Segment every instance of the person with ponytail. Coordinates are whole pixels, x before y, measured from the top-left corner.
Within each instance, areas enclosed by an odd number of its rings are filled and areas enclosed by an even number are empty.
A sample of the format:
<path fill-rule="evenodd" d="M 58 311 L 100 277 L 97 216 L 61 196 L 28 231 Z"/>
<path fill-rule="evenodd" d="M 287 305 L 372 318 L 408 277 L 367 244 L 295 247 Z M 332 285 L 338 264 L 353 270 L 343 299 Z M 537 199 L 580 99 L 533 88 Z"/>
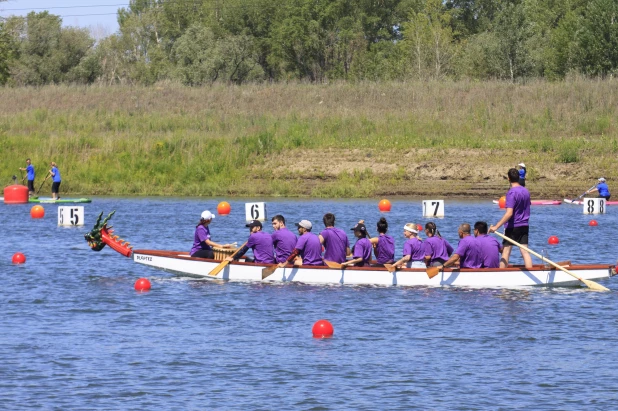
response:
<path fill-rule="evenodd" d="M 448 260 L 454 249 L 446 240 L 442 238 L 437 228 L 436 224 L 432 222 L 428 222 L 425 226 L 425 231 L 427 238 L 424 242 L 425 260 L 427 266 L 441 266 Z"/>
<path fill-rule="evenodd" d="M 382 266 L 385 264 L 391 264 L 394 262 L 395 246 L 393 237 L 386 234 L 388 230 L 388 225 L 387 220 L 383 217 L 381 217 L 377 224 L 378 236 L 370 239 L 371 243 L 374 248 L 374 252 L 377 263 L 373 266 Z"/>
<path fill-rule="evenodd" d="M 368 238 L 366 227 L 363 223 L 359 223 L 353 228 L 354 234 L 358 239 L 354 246 L 352 252 L 354 258 L 341 264 L 343 266 L 355 266 L 360 267 L 367 266 L 370 264 L 372 248 L 371 242 Z"/>

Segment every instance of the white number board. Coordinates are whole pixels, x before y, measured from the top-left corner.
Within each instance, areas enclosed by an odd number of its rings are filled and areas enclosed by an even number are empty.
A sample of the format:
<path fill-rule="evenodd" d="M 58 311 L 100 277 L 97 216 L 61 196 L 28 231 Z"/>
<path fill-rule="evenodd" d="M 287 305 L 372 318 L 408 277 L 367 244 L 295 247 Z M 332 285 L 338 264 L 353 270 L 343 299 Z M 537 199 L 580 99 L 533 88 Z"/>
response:
<path fill-rule="evenodd" d="M 584 198 L 583 205 L 583 214 L 606 214 L 606 200 L 603 198 Z"/>
<path fill-rule="evenodd" d="M 423 217 L 444 217 L 444 200 L 422 200 L 423 213 Z"/>
<path fill-rule="evenodd" d="M 84 206 L 59 206 L 58 209 L 58 226 L 84 226 Z"/>
<path fill-rule="evenodd" d="M 245 203 L 246 217 L 246 221 L 249 222 L 253 220 L 257 220 L 262 222 L 266 221 L 267 217 L 266 204 L 263 202 L 257 202 L 253 203 Z"/>

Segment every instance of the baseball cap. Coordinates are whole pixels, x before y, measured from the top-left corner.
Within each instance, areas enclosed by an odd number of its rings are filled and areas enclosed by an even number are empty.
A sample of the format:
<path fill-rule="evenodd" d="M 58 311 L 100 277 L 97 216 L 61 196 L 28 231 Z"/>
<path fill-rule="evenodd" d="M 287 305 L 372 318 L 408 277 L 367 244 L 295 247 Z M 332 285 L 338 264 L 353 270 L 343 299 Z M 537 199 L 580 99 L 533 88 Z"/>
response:
<path fill-rule="evenodd" d="M 600 182 L 604 182 L 607 180 L 603 177 L 602 177 L 597 180 Z"/>
<path fill-rule="evenodd" d="M 358 223 L 356 226 L 351 229 L 351 230 L 355 231 L 366 232 L 366 228 L 365 224 L 361 223 Z"/>
<path fill-rule="evenodd" d="M 261 222 L 257 220 L 254 220 L 247 224 L 246 223 L 246 227 L 250 228 L 257 227 L 262 227 L 262 223 Z"/>
<path fill-rule="evenodd" d="M 206 210 L 204 211 L 203 211 L 201 215 L 201 219 L 206 220 L 210 220 L 215 218 L 215 214 L 214 216 L 210 211 Z"/>
<path fill-rule="evenodd" d="M 414 233 L 418 233 L 418 231 L 415 224 L 410 224 L 410 226 L 406 224 L 405 226 L 404 224 L 404 230 Z"/>
<path fill-rule="evenodd" d="M 294 224 L 298 227 L 302 227 L 308 230 L 311 230 L 312 228 L 312 224 L 310 221 L 306 220 L 302 220 L 298 223 L 296 223 Z"/>
<path fill-rule="evenodd" d="M 519 163 L 518 166 L 520 166 L 524 168 L 526 168 L 525 164 L 522 162 L 523 163 Z"/>

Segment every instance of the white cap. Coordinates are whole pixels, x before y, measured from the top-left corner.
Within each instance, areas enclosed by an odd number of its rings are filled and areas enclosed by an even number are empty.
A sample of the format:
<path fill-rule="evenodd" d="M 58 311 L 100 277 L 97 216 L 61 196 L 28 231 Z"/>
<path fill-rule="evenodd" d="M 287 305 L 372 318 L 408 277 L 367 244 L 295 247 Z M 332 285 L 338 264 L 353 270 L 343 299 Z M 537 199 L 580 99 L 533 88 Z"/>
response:
<path fill-rule="evenodd" d="M 518 166 L 520 166 L 524 168 L 526 168 L 525 164 L 522 162 L 523 163 L 519 163 Z"/>
<path fill-rule="evenodd" d="M 210 220 L 215 218 L 215 214 L 214 216 L 210 211 L 206 210 L 204 211 L 203 211 L 201 215 L 201 219 L 206 220 Z"/>
<path fill-rule="evenodd" d="M 414 228 L 407 226 L 409 225 L 404 225 L 404 230 L 414 233 L 419 233 L 417 232 L 419 231 Z"/>
<path fill-rule="evenodd" d="M 300 222 L 295 224 L 298 227 L 302 227 L 308 230 L 311 230 L 312 228 L 312 224 L 310 221 L 306 220 L 301 220 Z"/>
<path fill-rule="evenodd" d="M 600 182 L 604 182 L 607 180 L 603 177 L 602 177 L 597 180 Z"/>

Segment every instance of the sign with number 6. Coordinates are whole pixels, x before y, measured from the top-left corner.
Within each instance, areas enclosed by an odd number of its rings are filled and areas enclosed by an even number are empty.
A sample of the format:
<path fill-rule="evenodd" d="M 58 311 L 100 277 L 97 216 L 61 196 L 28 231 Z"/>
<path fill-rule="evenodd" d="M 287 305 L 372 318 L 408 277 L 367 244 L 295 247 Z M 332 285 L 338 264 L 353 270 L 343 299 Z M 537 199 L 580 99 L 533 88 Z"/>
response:
<path fill-rule="evenodd" d="M 246 217 L 246 221 L 249 222 L 253 220 L 257 220 L 262 222 L 266 221 L 267 217 L 266 204 L 263 202 L 256 202 L 252 203 L 245 203 Z"/>

